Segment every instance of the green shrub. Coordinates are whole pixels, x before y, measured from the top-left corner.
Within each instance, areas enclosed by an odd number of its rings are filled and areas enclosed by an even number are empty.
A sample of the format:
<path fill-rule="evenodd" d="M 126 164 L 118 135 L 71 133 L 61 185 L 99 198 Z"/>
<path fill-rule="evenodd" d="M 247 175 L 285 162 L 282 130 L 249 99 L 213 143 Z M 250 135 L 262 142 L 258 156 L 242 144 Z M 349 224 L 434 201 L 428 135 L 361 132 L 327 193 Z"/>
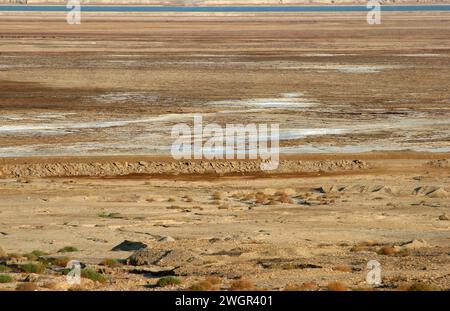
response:
<path fill-rule="evenodd" d="M 81 271 L 81 276 L 88 279 L 102 283 L 106 283 L 107 282 L 107 278 L 102 274 L 94 270 L 89 268 L 86 268 Z"/>
<path fill-rule="evenodd" d="M 10 283 L 14 281 L 14 278 L 11 276 L 7 274 L 0 274 L 0 283 Z"/>
<path fill-rule="evenodd" d="M 22 272 L 31 273 L 35 273 L 39 274 L 42 273 L 45 269 L 45 265 L 44 265 L 40 263 L 27 263 L 19 266 L 19 267 Z"/>
<path fill-rule="evenodd" d="M 59 253 L 74 252 L 80 251 L 75 247 L 71 246 L 67 246 L 65 247 L 64 247 L 58 250 Z"/>
<path fill-rule="evenodd" d="M 117 267 L 121 266 L 121 264 L 117 259 L 113 259 L 107 258 L 109 259 L 104 259 L 100 264 L 104 266 L 113 267 Z"/>
<path fill-rule="evenodd" d="M 172 276 L 167 276 L 163 277 L 158 280 L 156 285 L 159 287 L 164 287 L 173 285 L 177 285 L 181 284 L 181 280 L 176 277 Z"/>

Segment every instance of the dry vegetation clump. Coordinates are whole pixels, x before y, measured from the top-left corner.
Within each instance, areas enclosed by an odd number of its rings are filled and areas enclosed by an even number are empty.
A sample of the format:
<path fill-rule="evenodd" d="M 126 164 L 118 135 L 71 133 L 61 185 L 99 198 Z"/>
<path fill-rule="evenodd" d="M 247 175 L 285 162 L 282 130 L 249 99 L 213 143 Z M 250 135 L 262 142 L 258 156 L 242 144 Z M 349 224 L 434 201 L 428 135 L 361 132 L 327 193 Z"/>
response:
<path fill-rule="evenodd" d="M 263 204 L 267 201 L 268 197 L 265 193 L 261 192 L 257 192 L 255 195 L 255 203 L 259 204 Z"/>
<path fill-rule="evenodd" d="M 16 291 L 36 291 L 38 288 L 37 284 L 30 282 L 26 282 L 28 283 L 21 283 L 16 286 Z"/>
<path fill-rule="evenodd" d="M 14 281 L 14 279 L 11 275 L 7 274 L 0 274 L 0 283 L 10 283 Z"/>
<path fill-rule="evenodd" d="M 166 201 L 169 202 L 175 202 L 176 201 L 175 198 L 171 197 Z"/>
<path fill-rule="evenodd" d="M 162 287 L 178 285 L 181 284 L 181 280 L 178 278 L 174 276 L 164 276 L 159 279 L 156 284 L 158 287 Z"/>
<path fill-rule="evenodd" d="M 215 200 L 221 200 L 223 198 L 223 194 L 220 192 L 214 192 L 212 195 L 212 199 Z"/>
<path fill-rule="evenodd" d="M 59 258 L 54 258 L 48 259 L 48 262 L 54 265 L 61 267 L 66 267 L 67 265 L 71 260 L 71 258 L 67 257 L 57 257 Z"/>
<path fill-rule="evenodd" d="M 298 284 L 289 284 L 285 286 L 284 291 L 313 291 L 318 289 L 318 285 L 314 282 L 306 282 L 300 285 Z"/>
<path fill-rule="evenodd" d="M 250 201 L 255 199 L 255 193 L 248 193 L 244 195 L 241 199 L 241 201 Z"/>
<path fill-rule="evenodd" d="M 350 266 L 346 265 L 340 265 L 333 267 L 333 271 L 346 272 L 346 273 L 351 272 L 352 272 L 353 269 Z"/>
<path fill-rule="evenodd" d="M 247 291 L 254 290 L 255 288 L 254 284 L 251 281 L 243 279 L 241 279 L 239 280 L 233 281 L 230 286 L 230 290 L 235 291 Z"/>
<path fill-rule="evenodd" d="M 107 281 L 107 277 L 102 274 L 90 268 L 85 268 L 81 270 L 81 276 L 84 278 L 91 279 L 89 280 L 96 281 L 102 283 L 106 283 Z"/>
<path fill-rule="evenodd" d="M 382 244 L 376 242 L 370 241 L 363 241 L 354 245 L 350 250 L 352 252 L 369 251 L 373 250 L 374 247 L 382 245 Z"/>
<path fill-rule="evenodd" d="M 442 289 L 438 286 L 433 284 L 421 282 L 415 282 L 411 284 L 403 284 L 398 287 L 397 286 L 397 290 L 402 291 L 439 291 Z"/>
<path fill-rule="evenodd" d="M 335 282 L 331 282 L 327 285 L 327 289 L 330 291 L 348 291 L 348 287 L 343 283 L 342 282 L 334 281 Z"/>
<path fill-rule="evenodd" d="M 58 250 L 58 254 L 59 253 L 76 252 L 80 250 L 79 249 L 73 246 L 66 246 Z"/>
<path fill-rule="evenodd" d="M 41 263 L 27 263 L 19 265 L 20 272 L 21 271 L 27 273 L 32 273 L 39 274 L 43 273 L 45 269 L 45 265 Z"/>
<path fill-rule="evenodd" d="M 384 246 L 378 250 L 377 253 L 377 254 L 382 255 L 389 255 L 387 256 L 393 255 L 397 253 L 397 250 L 392 246 Z"/>
<path fill-rule="evenodd" d="M 218 277 L 210 276 L 203 280 L 195 283 L 189 287 L 189 290 L 196 291 L 205 291 L 218 290 L 220 286 L 222 280 Z"/>
<path fill-rule="evenodd" d="M 122 266 L 122 264 L 116 259 L 115 259 L 108 258 L 101 261 L 100 265 L 109 267 L 114 268 Z"/>

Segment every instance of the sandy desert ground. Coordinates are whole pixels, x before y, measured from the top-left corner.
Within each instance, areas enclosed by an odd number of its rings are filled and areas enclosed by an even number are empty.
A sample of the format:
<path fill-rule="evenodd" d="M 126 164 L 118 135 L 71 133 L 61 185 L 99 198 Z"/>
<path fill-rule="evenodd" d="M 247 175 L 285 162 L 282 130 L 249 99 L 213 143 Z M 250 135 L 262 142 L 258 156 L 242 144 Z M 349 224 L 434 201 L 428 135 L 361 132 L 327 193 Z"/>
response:
<path fill-rule="evenodd" d="M 76 259 L 86 266 L 82 284 L 71 289 L 111 290 L 222 289 L 365 290 L 374 289 L 365 282 L 368 260 L 380 261 L 383 283 L 377 290 L 450 289 L 450 102 L 449 91 L 450 63 L 450 14 L 441 12 L 384 14 L 382 25 L 369 26 L 363 14 L 188 14 L 166 15 L 149 14 L 85 16 L 81 25 L 66 25 L 62 14 L 10 13 L 0 15 L 0 243 L 0 274 L 12 276 L 11 282 L 0 283 L 0 289 L 69 290 L 65 275 L 67 260 Z M 202 114 L 207 122 L 227 123 L 276 122 L 281 124 L 283 156 L 278 171 L 261 172 L 256 161 L 173 161 L 168 155 L 171 127 L 178 122 L 191 122 L 193 114 Z M 181 283 L 162 287 L 156 285 L 162 276 L 174 275 Z"/>

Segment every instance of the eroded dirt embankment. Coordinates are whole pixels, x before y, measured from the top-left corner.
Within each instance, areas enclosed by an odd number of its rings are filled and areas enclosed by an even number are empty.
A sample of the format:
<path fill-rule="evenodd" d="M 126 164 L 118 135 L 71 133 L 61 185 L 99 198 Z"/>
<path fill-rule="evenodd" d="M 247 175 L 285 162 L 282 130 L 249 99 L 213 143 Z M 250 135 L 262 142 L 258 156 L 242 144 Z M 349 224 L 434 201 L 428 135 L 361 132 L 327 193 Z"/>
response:
<path fill-rule="evenodd" d="M 126 161 L 122 160 L 103 162 L 92 162 L 88 161 L 78 162 L 64 161 L 60 162 L 9 163 L 0 164 L 0 178 L 37 177 L 74 177 L 79 176 L 98 177 L 121 176 L 137 174 L 159 175 L 200 174 L 216 174 L 214 175 L 264 173 L 268 174 L 299 173 L 333 172 L 359 170 L 370 167 L 366 162 L 358 160 L 349 160 L 342 159 L 338 160 L 303 161 L 299 160 L 282 160 L 276 170 L 266 171 L 261 171 L 261 161 L 239 160 L 209 161 Z"/>

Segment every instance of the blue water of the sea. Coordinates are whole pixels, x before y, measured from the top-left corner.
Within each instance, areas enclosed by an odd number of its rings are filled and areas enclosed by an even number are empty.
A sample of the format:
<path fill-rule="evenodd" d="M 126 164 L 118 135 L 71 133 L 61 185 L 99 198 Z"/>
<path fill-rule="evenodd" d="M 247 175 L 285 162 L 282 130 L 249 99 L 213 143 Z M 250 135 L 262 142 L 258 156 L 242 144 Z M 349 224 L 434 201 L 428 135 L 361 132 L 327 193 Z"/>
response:
<path fill-rule="evenodd" d="M 371 9 L 361 5 L 323 6 L 219 6 L 215 7 L 211 6 L 200 7 L 178 6 L 106 6 L 82 5 L 81 10 L 87 12 L 362 12 L 371 10 Z M 71 10 L 62 5 L 56 5 L 52 6 L 46 5 L 0 5 L 0 11 L 18 11 L 41 12 L 51 12 L 68 11 Z M 381 7 L 382 11 L 404 12 L 411 11 L 450 11 L 450 5 L 386 5 Z"/>

